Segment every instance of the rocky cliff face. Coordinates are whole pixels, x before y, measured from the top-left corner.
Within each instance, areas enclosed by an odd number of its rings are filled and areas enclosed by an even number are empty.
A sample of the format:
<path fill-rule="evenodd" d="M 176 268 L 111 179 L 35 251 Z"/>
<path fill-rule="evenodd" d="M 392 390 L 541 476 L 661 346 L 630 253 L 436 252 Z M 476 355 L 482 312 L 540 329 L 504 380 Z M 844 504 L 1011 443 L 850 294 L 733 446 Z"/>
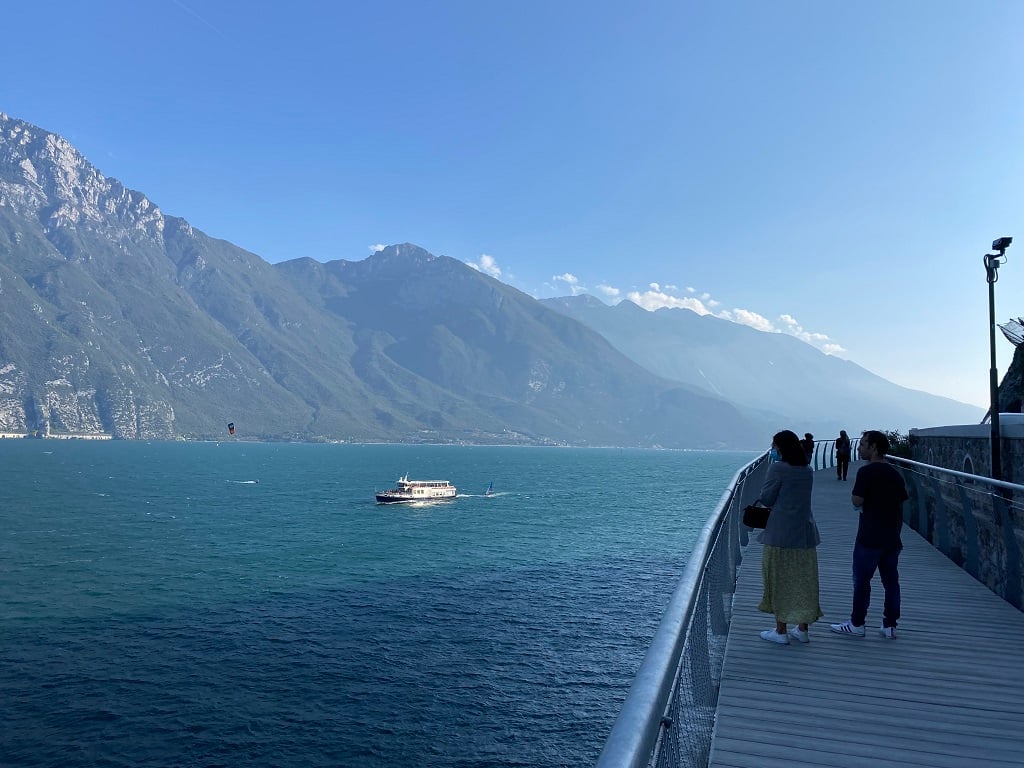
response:
<path fill-rule="evenodd" d="M 1013 413 L 1021 413 L 1024 400 L 1024 343 L 1017 346 L 1011 363 L 1000 385 L 998 395 L 1000 407 L 1000 412 Z"/>
<path fill-rule="evenodd" d="M 0 273 L 0 295 L 10 337 L 0 341 L 0 431 L 29 431 L 49 425 L 60 431 L 87 433 L 111 431 L 118 437 L 167 437 L 173 434 L 173 410 L 168 403 L 132 398 L 131 371 L 111 372 L 109 384 L 99 392 L 89 373 L 93 360 L 88 351 L 104 344 L 103 320 L 80 297 L 71 307 L 57 265 L 90 260 L 103 250 L 88 245 L 99 240 L 122 253 L 138 247 L 162 248 L 165 217 L 146 197 L 101 174 L 65 139 L 0 113 L 0 216 L 5 226 L 0 234 L 0 261 L 7 269 Z M 70 321 L 86 348 L 71 342 L 59 326 Z M 41 379 L 34 368 L 43 361 L 46 375 Z M 30 331 L 33 320 L 43 327 Z M 31 355 L 17 354 L 31 346 Z"/>
<path fill-rule="evenodd" d="M 48 235 L 61 230 L 79 229 L 99 233 L 112 242 L 142 238 L 157 244 L 162 243 L 165 218 L 158 208 L 142 193 L 126 189 L 117 179 L 109 179 L 93 166 L 65 139 L 0 113 L 0 165 L 5 171 L 0 180 L 0 206 L 7 206 L 17 215 L 38 221 Z M 62 238 L 54 237 L 58 249 Z"/>

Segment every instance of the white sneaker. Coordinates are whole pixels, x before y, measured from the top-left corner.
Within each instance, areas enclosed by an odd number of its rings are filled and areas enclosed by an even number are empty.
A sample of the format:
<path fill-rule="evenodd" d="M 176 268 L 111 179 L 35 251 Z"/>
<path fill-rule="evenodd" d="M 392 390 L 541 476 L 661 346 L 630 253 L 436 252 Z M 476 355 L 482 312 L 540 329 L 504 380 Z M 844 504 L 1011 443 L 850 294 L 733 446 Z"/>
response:
<path fill-rule="evenodd" d="M 785 634 L 779 634 L 776 630 L 772 629 L 760 632 L 760 637 L 766 641 L 778 644 L 789 644 L 789 637 Z"/>
<path fill-rule="evenodd" d="M 879 633 L 883 638 L 895 640 L 896 638 L 896 627 L 891 627 L 879 626 Z"/>
<path fill-rule="evenodd" d="M 805 644 L 810 642 L 809 637 L 809 631 L 802 631 L 796 626 L 789 628 L 788 633 L 789 637 L 801 643 Z"/>
<path fill-rule="evenodd" d="M 860 637 L 865 637 L 865 629 L 864 625 L 857 626 L 853 625 L 851 621 L 848 620 L 842 623 L 830 625 L 831 631 L 835 633 Z"/>

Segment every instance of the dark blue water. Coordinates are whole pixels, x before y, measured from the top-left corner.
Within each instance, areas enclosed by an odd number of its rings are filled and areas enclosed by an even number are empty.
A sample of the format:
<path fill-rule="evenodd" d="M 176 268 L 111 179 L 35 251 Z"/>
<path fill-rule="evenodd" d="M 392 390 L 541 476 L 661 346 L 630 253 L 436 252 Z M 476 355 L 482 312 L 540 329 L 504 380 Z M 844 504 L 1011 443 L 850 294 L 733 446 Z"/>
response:
<path fill-rule="evenodd" d="M 0 766 L 585 766 L 595 762 L 703 522 L 748 454 L 622 450 L 250 444 L 165 444 L 3 440 L 0 454 Z M 452 480 L 461 493 L 453 502 L 420 506 L 376 506 L 372 494 L 408 471 L 412 478 Z M 497 495 L 482 495 L 491 480 Z"/>

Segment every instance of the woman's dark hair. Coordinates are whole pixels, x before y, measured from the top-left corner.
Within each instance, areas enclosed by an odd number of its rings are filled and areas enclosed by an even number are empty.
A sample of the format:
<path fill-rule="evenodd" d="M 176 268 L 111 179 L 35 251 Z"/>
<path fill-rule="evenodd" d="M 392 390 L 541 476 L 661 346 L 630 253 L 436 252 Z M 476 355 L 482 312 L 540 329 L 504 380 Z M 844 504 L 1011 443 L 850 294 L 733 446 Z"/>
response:
<path fill-rule="evenodd" d="M 798 436 L 790 430 L 784 430 L 773 436 L 773 443 L 778 450 L 782 461 L 795 466 L 807 466 L 808 462 L 806 454 Z"/>

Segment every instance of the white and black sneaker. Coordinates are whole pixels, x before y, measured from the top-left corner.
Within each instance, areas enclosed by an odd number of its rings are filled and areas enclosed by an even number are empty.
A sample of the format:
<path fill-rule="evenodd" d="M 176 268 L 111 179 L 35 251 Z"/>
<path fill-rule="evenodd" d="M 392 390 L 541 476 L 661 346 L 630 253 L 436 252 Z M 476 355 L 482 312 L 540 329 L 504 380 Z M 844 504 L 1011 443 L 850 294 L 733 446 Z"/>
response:
<path fill-rule="evenodd" d="M 853 625 L 851 621 L 848 620 L 842 623 L 830 625 L 831 631 L 838 634 L 855 636 L 858 637 L 865 637 L 865 629 L 864 625 L 857 626 Z"/>

